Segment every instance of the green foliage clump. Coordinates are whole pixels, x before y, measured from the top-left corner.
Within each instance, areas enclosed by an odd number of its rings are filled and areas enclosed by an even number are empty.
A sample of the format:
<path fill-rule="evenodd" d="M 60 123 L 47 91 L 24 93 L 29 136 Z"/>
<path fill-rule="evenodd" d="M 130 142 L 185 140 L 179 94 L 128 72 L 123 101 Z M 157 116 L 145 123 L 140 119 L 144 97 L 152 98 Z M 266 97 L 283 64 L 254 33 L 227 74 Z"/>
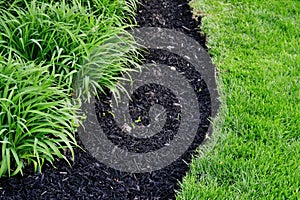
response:
<path fill-rule="evenodd" d="M 105 86 L 116 93 L 123 87 L 117 83 L 122 74 L 132 70 L 132 66 L 138 66 L 138 48 L 133 38 L 126 30 L 132 28 L 134 24 L 134 12 L 136 5 L 136 1 L 114 0 L 64 0 L 59 2 L 47 0 L 31 1 L 12 0 L 0 2 L 0 102 L 1 106 L 0 117 L 0 177 L 6 175 L 14 175 L 21 171 L 24 167 L 33 163 L 35 171 L 41 171 L 42 164 L 46 161 L 53 163 L 55 156 L 68 160 L 63 153 L 63 149 L 69 149 L 73 155 L 73 147 L 77 145 L 74 134 L 82 117 L 78 114 L 79 106 L 74 106 L 74 102 L 81 103 L 79 97 L 84 96 L 87 101 L 98 90 L 102 91 Z M 75 80 L 79 80 L 78 85 L 74 86 Z M 74 99 L 74 93 L 78 95 L 78 99 Z"/>
<path fill-rule="evenodd" d="M 41 64 L 37 65 L 32 62 L 26 63 L 19 59 L 15 60 L 11 59 L 8 61 L 0 61 L 0 103 L 1 107 L 0 118 L 0 134 L 1 152 L 0 161 L 1 165 L 0 170 L 0 176 L 6 173 L 10 175 L 14 175 L 19 172 L 22 172 L 22 168 L 27 165 L 33 163 L 35 170 L 41 171 L 41 167 L 45 160 L 52 163 L 54 160 L 54 155 L 66 159 L 61 150 L 68 148 L 74 157 L 72 145 L 77 144 L 74 136 L 75 128 L 78 124 L 78 119 L 76 113 L 78 108 L 74 107 L 65 89 L 60 85 L 53 84 L 56 75 L 50 73 L 48 67 Z"/>

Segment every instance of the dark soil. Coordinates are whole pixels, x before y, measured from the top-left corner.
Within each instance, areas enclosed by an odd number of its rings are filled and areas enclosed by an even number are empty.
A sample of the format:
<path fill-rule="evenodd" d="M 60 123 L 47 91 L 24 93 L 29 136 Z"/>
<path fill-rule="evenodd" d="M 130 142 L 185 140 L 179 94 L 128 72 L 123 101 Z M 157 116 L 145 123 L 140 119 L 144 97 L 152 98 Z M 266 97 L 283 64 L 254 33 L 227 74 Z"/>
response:
<path fill-rule="evenodd" d="M 0 181 L 0 195 L 1 199 L 110 199 L 175 199 L 175 190 L 179 189 L 179 183 L 189 169 L 188 163 L 190 162 L 192 153 L 203 141 L 209 122 L 205 119 L 210 116 L 210 106 L 209 93 L 205 84 L 203 81 L 195 81 L 191 83 L 196 89 L 199 88 L 207 92 L 199 103 L 205 111 L 202 117 L 202 123 L 194 126 L 199 126 L 198 133 L 193 143 L 185 154 L 173 163 L 163 169 L 149 173 L 134 174 L 122 172 L 110 168 L 99 162 L 88 153 L 78 149 L 75 150 L 75 159 L 71 169 L 65 161 L 59 160 L 55 163 L 58 168 L 54 169 L 46 163 L 43 174 L 35 174 L 26 170 L 24 176 L 17 176 L 10 178 L 2 178 Z M 198 35 L 197 30 L 199 23 L 192 19 L 192 15 L 186 0 L 141 0 L 142 4 L 139 8 L 137 14 L 137 20 L 140 26 L 145 26 L 171 28 L 181 31 L 195 38 L 203 47 L 206 39 Z M 173 135 L 169 134 L 164 139 L 162 136 L 167 134 L 158 134 L 149 139 L 152 141 L 135 140 L 135 138 L 111 137 L 111 140 L 117 145 L 128 150 L 138 152 L 146 152 L 154 150 L 161 147 L 165 140 L 172 139 Z M 155 50 L 146 56 L 147 62 L 155 61 L 166 64 L 171 64 L 180 70 L 187 71 L 193 71 L 192 67 L 179 57 L 164 51 Z M 170 114 L 170 116 L 177 115 L 180 110 L 171 106 L 176 101 L 176 96 L 165 88 L 161 88 L 155 84 L 142 89 L 156 91 L 157 103 L 165 107 Z M 110 118 L 104 118 L 102 122 L 106 124 L 108 138 L 113 135 L 117 137 L 120 131 Z M 139 110 L 135 110 L 137 104 L 142 105 L 147 109 L 154 103 L 155 99 L 145 104 L 138 90 L 135 95 L 140 100 L 131 104 L 131 111 L 134 119 L 135 112 L 144 112 Z M 170 117 L 165 125 L 164 130 L 172 130 L 176 135 L 176 129 L 180 121 Z M 109 108 L 99 102 L 96 108 L 102 111 Z M 145 111 L 142 123 L 151 123 Z M 190 73 L 191 79 L 199 79 L 200 75 L 196 73 Z M 79 145 L 83 145 L 82 144 L 78 138 Z"/>

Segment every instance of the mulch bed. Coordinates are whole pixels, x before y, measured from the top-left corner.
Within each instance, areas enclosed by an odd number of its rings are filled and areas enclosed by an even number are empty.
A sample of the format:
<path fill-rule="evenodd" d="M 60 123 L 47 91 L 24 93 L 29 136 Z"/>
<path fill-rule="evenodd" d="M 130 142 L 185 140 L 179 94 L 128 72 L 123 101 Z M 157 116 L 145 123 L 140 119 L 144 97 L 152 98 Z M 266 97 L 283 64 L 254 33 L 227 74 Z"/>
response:
<path fill-rule="evenodd" d="M 17 176 L 9 178 L 2 178 L 0 181 L 0 195 L 1 199 L 99 199 L 175 199 L 175 193 L 179 188 L 179 183 L 185 175 L 189 168 L 188 164 L 191 160 L 191 156 L 194 151 L 202 142 L 206 130 L 204 130 L 196 136 L 194 141 L 186 153 L 170 165 L 160 170 L 149 173 L 138 173 L 136 174 L 123 172 L 110 168 L 99 162 L 88 153 L 78 149 L 75 150 L 75 159 L 71 169 L 65 161 L 59 160 L 55 163 L 58 168 L 54 169 L 46 163 L 42 174 L 34 174 L 30 171 L 26 170 L 24 176 Z M 157 27 L 169 28 L 181 31 L 197 40 L 204 48 L 206 39 L 196 32 L 200 22 L 192 19 L 192 14 L 189 6 L 187 0 L 142 0 L 137 13 L 137 20 L 140 26 Z M 173 65 L 180 67 L 185 63 L 175 56 L 162 51 L 154 51 L 146 58 L 149 60 L 159 60 L 168 64 L 166 60 L 171 56 L 175 57 Z M 133 152 L 138 149 L 138 152 L 146 152 L 161 147 L 156 139 L 158 145 L 151 147 L 142 142 L 138 143 L 139 146 L 131 147 Z M 115 140 L 116 144 L 126 146 L 126 142 Z M 208 126 L 208 120 L 204 125 Z M 82 144 L 78 138 L 79 145 Z"/>

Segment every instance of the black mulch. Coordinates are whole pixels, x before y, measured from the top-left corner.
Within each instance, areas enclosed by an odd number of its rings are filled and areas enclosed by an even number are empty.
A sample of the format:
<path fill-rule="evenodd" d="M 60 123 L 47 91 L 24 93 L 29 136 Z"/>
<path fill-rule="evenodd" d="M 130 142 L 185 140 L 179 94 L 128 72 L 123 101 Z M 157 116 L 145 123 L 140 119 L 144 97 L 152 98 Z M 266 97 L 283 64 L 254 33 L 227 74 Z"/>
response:
<path fill-rule="evenodd" d="M 86 152 L 79 149 L 75 149 L 76 157 L 71 169 L 66 162 L 61 160 L 56 162 L 57 169 L 53 169 L 50 165 L 46 164 L 42 174 L 34 174 L 30 171 L 25 171 L 24 176 L 17 176 L 10 178 L 2 178 L 0 181 L 0 195 L 1 199 L 99 199 L 175 199 L 175 190 L 179 189 L 178 182 L 182 180 L 189 168 L 187 164 L 191 159 L 191 155 L 199 144 L 201 144 L 209 122 L 207 120 L 201 125 L 202 127 L 188 151 L 180 158 L 167 167 L 161 170 L 149 173 L 137 174 L 132 174 L 118 171 L 107 167 L 99 162 Z M 204 47 L 205 42 L 205 38 L 200 36 L 197 32 L 197 28 L 200 22 L 193 20 L 190 9 L 186 0 L 141 0 L 142 4 L 137 13 L 137 21 L 142 26 L 173 28 L 193 37 Z M 148 61 L 155 60 L 169 65 L 168 61 L 172 60 L 172 65 L 178 67 L 183 66 L 184 70 L 185 63 L 177 57 L 162 51 L 154 51 L 147 57 Z M 143 150 L 143 143 L 141 142 L 138 147 L 140 153 L 158 148 L 154 146 L 153 149 Z M 207 101 L 207 114 L 210 115 L 209 97 Z M 123 141 L 115 141 L 118 145 L 122 144 L 126 146 Z M 200 84 L 204 84 L 199 82 L 194 84 Z M 200 86 L 205 89 L 204 85 Z M 78 138 L 79 144 L 81 143 Z"/>

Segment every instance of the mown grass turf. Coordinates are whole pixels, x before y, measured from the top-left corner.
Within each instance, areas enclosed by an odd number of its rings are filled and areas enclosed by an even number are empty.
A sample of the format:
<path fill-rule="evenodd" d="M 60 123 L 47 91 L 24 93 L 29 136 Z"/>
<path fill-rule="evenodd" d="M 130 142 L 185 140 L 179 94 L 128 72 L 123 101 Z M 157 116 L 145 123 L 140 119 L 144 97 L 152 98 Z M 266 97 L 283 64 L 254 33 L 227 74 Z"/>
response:
<path fill-rule="evenodd" d="M 300 1 L 282 1 L 272 0 L 267 2 L 256 0 L 252 1 L 194 0 L 191 4 L 196 14 L 204 15 L 202 28 L 208 37 L 208 46 L 214 62 L 217 66 L 219 71 L 219 86 L 222 104 L 219 117 L 215 122 L 214 138 L 205 152 L 193 160 L 190 172 L 183 181 L 181 190 L 178 194 L 178 199 L 299 199 L 300 177 L 300 42 Z"/>

